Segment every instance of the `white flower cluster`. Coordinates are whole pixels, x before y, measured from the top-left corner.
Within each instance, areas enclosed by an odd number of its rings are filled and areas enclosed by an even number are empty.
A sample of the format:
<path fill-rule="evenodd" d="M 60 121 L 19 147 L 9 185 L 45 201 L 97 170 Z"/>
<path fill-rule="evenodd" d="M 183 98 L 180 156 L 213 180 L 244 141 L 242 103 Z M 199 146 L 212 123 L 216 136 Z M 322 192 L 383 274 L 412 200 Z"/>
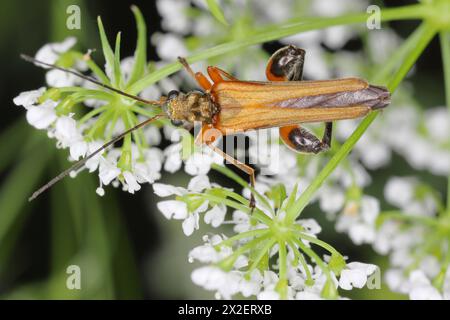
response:
<path fill-rule="evenodd" d="M 259 299 L 281 299 L 280 283 L 285 283 L 286 299 L 310 299 L 337 298 L 337 289 L 350 290 L 355 287 L 360 289 L 366 284 L 368 277 L 376 271 L 376 266 L 359 263 L 348 263 L 332 257 L 324 257 L 322 264 L 317 262 L 318 257 L 314 255 L 311 245 L 316 240 L 321 228 L 314 219 L 299 220 L 294 223 L 294 228 L 286 224 L 285 212 L 288 199 L 284 200 L 281 208 L 277 210 L 273 199 L 264 195 L 270 186 L 258 184 L 256 188 L 262 198 L 257 197 L 256 210 L 266 218 L 251 215 L 249 208 L 244 206 L 245 210 L 234 210 L 231 221 L 226 219 L 227 206 L 236 207 L 235 202 L 231 203 L 224 199 L 240 199 L 233 191 L 210 183 L 206 175 L 198 175 L 190 180 L 187 189 L 160 183 L 153 184 L 154 192 L 161 197 L 175 196 L 174 200 L 165 200 L 158 203 L 157 207 L 167 219 L 182 220 L 183 231 L 188 236 L 198 229 L 201 220 L 215 228 L 231 224 L 236 235 L 231 238 L 222 235 L 204 236 L 204 244 L 191 250 L 188 257 L 191 263 L 197 261 L 205 265 L 194 270 L 191 277 L 194 283 L 216 293 L 217 298 L 230 299 L 239 294 L 245 297 L 255 296 Z M 276 243 L 276 233 L 296 228 L 301 231 L 299 243 Z M 257 268 L 254 261 L 262 260 L 264 254 L 267 258 L 266 269 Z M 287 260 L 281 260 L 279 245 L 287 246 Z M 302 251 L 306 247 L 311 258 L 312 263 L 308 264 Z M 286 281 L 280 279 L 279 269 L 286 268 Z M 284 226 L 278 231 L 272 231 L 271 222 Z M 222 192 L 226 195 L 220 203 L 214 196 Z M 342 268 L 333 269 L 332 265 L 336 264 L 335 260 L 343 263 Z M 265 246 L 260 255 L 250 253 Z M 264 237 L 270 240 L 257 244 Z M 258 238 L 258 233 L 268 233 Z M 328 290 L 334 293 L 327 295 Z"/>
<path fill-rule="evenodd" d="M 435 216 L 438 209 L 438 200 L 434 197 L 433 190 L 422 184 L 417 179 L 410 177 L 392 177 L 385 186 L 385 197 L 388 202 L 401 210 L 401 214 L 395 218 L 385 221 L 378 230 L 373 246 L 378 253 L 385 255 L 389 255 L 390 265 L 385 274 L 385 279 L 391 290 L 409 295 L 410 299 L 450 299 L 450 273 L 448 267 L 448 236 L 441 222 L 445 225 L 445 213 L 442 214 L 444 221 Z M 405 215 L 408 215 L 409 219 L 404 221 Z"/>
<path fill-rule="evenodd" d="M 195 269 L 191 275 L 192 281 L 207 290 L 214 291 L 217 299 L 230 299 L 234 296 L 239 295 L 246 297 L 254 296 L 262 300 L 280 300 L 280 294 L 276 288 L 280 281 L 276 264 L 265 270 L 254 269 L 248 273 L 249 259 L 246 255 L 240 255 L 233 265 L 232 270 L 226 271 L 219 267 L 220 262 L 233 254 L 233 249 L 229 247 L 220 247 L 220 243 L 228 238 L 222 235 L 204 236 L 204 244 L 193 249 L 189 254 L 189 262 L 197 261 L 203 264 L 210 264 Z M 306 265 L 308 271 L 306 272 L 303 265 L 295 264 L 295 253 L 291 249 L 288 253 L 287 290 L 287 299 L 310 300 L 325 299 L 322 293 L 327 283 L 328 277 L 319 266 Z M 374 265 L 355 262 L 346 263 L 346 268 L 340 272 L 339 280 L 333 273 L 331 276 L 334 289 L 352 290 L 354 288 L 363 288 L 366 284 L 369 277 L 375 273 L 377 267 Z M 278 247 L 274 247 L 270 252 L 270 257 L 278 255 Z"/>

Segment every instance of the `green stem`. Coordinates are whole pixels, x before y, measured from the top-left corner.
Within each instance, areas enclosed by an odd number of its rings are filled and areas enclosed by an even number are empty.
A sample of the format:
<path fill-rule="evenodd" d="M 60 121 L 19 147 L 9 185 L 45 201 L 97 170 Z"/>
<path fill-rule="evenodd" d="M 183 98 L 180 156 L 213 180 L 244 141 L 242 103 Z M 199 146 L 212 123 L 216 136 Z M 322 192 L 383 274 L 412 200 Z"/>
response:
<path fill-rule="evenodd" d="M 227 271 L 231 270 L 234 264 L 238 257 L 254 247 L 260 242 L 265 240 L 271 235 L 269 234 L 265 234 L 267 235 L 260 236 L 237 248 L 237 250 L 233 252 L 233 254 L 227 257 L 218 263 L 218 265 L 222 267 L 223 269 Z"/>
<path fill-rule="evenodd" d="M 191 195 L 197 196 L 204 199 L 218 203 L 222 203 L 229 207 L 239 210 L 248 214 L 250 214 L 251 209 L 247 206 L 241 204 L 235 201 L 229 199 L 225 199 L 221 197 L 215 196 L 210 194 L 202 193 L 198 193 L 200 194 L 195 193 Z M 253 212 L 252 217 L 260 221 L 260 222 L 269 226 L 272 225 L 272 220 L 266 215 L 258 209 L 255 209 Z"/>
<path fill-rule="evenodd" d="M 255 229 L 257 230 L 252 230 L 240 233 L 234 236 L 224 240 L 214 246 L 216 247 L 225 246 L 229 246 L 231 245 L 236 241 L 247 238 L 259 236 L 263 236 L 269 232 L 269 229 Z"/>
<path fill-rule="evenodd" d="M 278 287 L 278 291 L 280 294 L 280 298 L 284 300 L 287 299 L 287 253 L 286 244 L 283 240 L 278 242 L 279 248 L 279 282 L 277 286 Z"/>
<path fill-rule="evenodd" d="M 79 126 L 85 122 L 98 114 L 99 114 L 105 111 L 109 108 L 109 105 L 107 105 L 94 109 L 91 111 L 85 114 L 78 122 L 78 126 Z"/>
<path fill-rule="evenodd" d="M 192 55 L 187 59 L 189 63 L 197 62 L 238 50 L 250 46 L 283 38 L 292 35 L 313 30 L 317 30 L 339 25 L 346 25 L 366 22 L 369 14 L 365 13 L 349 14 L 336 17 L 325 18 L 321 17 L 308 18 L 302 17 L 291 20 L 287 23 L 271 25 L 258 30 L 244 39 L 218 45 L 214 47 Z M 381 19 L 383 21 L 410 19 L 421 19 L 425 17 L 426 13 L 422 4 L 385 9 L 382 10 Z M 168 65 L 154 72 L 135 82 L 129 89 L 129 93 L 134 94 L 138 93 L 147 87 L 181 69 L 181 65 L 177 62 Z"/>
<path fill-rule="evenodd" d="M 328 177 L 336 168 L 340 163 L 349 153 L 377 116 L 379 112 L 372 112 L 365 118 L 361 122 L 352 134 L 342 146 L 335 154 L 302 194 L 293 206 L 288 209 L 286 218 L 290 221 L 295 221 L 303 210 L 307 205 L 315 193 L 321 186 Z M 391 80 L 388 85 L 388 89 L 393 93 L 401 81 L 406 75 L 417 59 L 434 36 L 436 32 L 435 28 L 424 22 L 424 26 L 420 26 L 420 38 L 418 35 L 416 44 L 411 51 Z"/>
<path fill-rule="evenodd" d="M 307 280 L 306 280 L 308 285 L 312 285 L 314 282 L 309 268 L 305 258 L 304 257 L 299 251 L 292 240 L 287 240 L 288 243 L 292 250 L 294 254 L 294 255 L 303 267 L 304 271 L 306 275 Z"/>
<path fill-rule="evenodd" d="M 443 32 L 440 33 L 440 40 L 442 56 L 444 73 L 445 91 L 446 103 L 448 110 L 449 115 L 447 116 L 450 118 L 450 31 Z M 448 176 L 447 197 L 447 213 L 450 217 L 450 175 Z"/>
<path fill-rule="evenodd" d="M 275 213 L 272 207 L 265 197 L 255 190 L 251 185 L 228 168 L 225 166 L 220 165 L 216 164 L 212 164 L 211 167 L 212 168 L 233 180 L 242 186 L 242 187 L 250 189 L 250 190 L 254 195 L 257 200 L 258 200 L 271 212 L 272 216 L 275 216 Z"/>
<path fill-rule="evenodd" d="M 331 280 L 331 276 L 329 268 L 327 266 L 321 258 L 311 249 L 304 244 L 301 240 L 294 238 L 293 239 L 293 240 L 303 252 L 305 252 L 311 259 L 315 261 L 315 262 L 322 270 L 329 280 Z"/>
<path fill-rule="evenodd" d="M 430 217 L 417 215 L 409 214 L 399 211 L 394 210 L 392 211 L 386 211 L 380 212 L 380 213 L 377 219 L 377 225 L 381 225 L 385 220 L 399 220 L 415 222 L 419 222 L 422 224 L 424 224 L 434 228 L 435 227 L 437 227 L 441 224 L 435 219 Z"/>
<path fill-rule="evenodd" d="M 333 247 L 327 243 L 314 237 L 307 234 L 303 232 L 296 232 L 297 235 L 302 239 L 306 240 L 319 246 L 325 249 L 332 254 L 338 255 L 340 256 L 341 254 Z"/>
<path fill-rule="evenodd" d="M 263 258 L 269 251 L 276 242 L 276 240 L 270 239 L 268 239 L 266 243 L 259 251 L 255 258 L 253 262 L 247 271 L 246 271 L 248 275 L 252 275 L 251 274 L 253 271 L 259 264 Z"/>

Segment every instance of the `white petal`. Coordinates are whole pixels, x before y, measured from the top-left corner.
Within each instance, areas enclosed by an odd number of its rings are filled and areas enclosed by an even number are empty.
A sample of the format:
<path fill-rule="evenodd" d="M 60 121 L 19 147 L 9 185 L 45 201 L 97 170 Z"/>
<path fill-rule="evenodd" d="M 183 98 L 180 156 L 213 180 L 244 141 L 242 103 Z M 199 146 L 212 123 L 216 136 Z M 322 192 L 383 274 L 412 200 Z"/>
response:
<path fill-rule="evenodd" d="M 186 236 L 190 236 L 194 231 L 199 229 L 199 215 L 196 213 L 192 213 L 194 214 L 191 214 L 183 221 L 182 226 L 183 231 Z"/>
<path fill-rule="evenodd" d="M 70 145 L 74 142 L 83 139 L 77 128 L 76 121 L 72 118 L 68 116 L 62 116 L 57 119 L 55 126 L 55 136 L 57 140 L 61 143 L 64 148 Z"/>
<path fill-rule="evenodd" d="M 411 291 L 410 290 L 409 296 L 411 300 L 442 300 L 442 296 L 436 288 L 430 285 L 422 285 L 414 287 Z"/>
<path fill-rule="evenodd" d="M 179 195 L 179 196 L 183 195 L 187 193 L 187 190 L 183 188 L 161 183 L 154 183 L 153 186 L 154 193 L 160 197 L 165 197 L 173 195 Z"/>
<path fill-rule="evenodd" d="M 86 154 L 88 148 L 88 144 L 84 141 L 78 141 L 70 145 L 70 154 L 71 158 L 77 161 L 80 157 L 84 157 Z"/>
<path fill-rule="evenodd" d="M 205 213 L 204 218 L 204 220 L 206 224 L 210 224 L 215 228 L 219 227 L 224 221 L 225 216 L 226 212 L 226 208 L 225 205 L 221 204 L 219 205 L 215 205 L 212 209 Z"/>
<path fill-rule="evenodd" d="M 38 129 L 44 129 L 46 128 L 55 121 L 57 117 L 55 111 L 56 102 L 51 100 L 47 100 L 47 101 L 40 105 L 36 106 L 31 106 L 28 110 L 26 116 L 28 122 L 33 126 Z"/>
<path fill-rule="evenodd" d="M 208 173 L 210 169 L 211 164 L 213 161 L 212 157 L 206 154 L 197 152 L 187 159 L 185 165 L 185 172 L 191 175 L 204 175 Z"/>
<path fill-rule="evenodd" d="M 376 219 L 380 211 L 380 205 L 378 199 L 375 198 L 370 196 L 363 196 L 362 200 L 361 201 L 361 215 L 364 221 L 365 222 L 371 225 L 374 225 Z"/>
<path fill-rule="evenodd" d="M 342 209 L 345 202 L 345 196 L 341 189 L 339 188 L 325 187 L 320 194 L 320 202 L 319 202 L 321 210 L 327 213 L 335 213 Z"/>
<path fill-rule="evenodd" d="M 367 276 L 364 271 L 360 270 L 349 270 L 347 269 L 342 271 L 340 277 L 339 281 L 339 285 L 342 289 L 346 290 L 350 290 L 354 287 L 358 288 L 362 288 L 365 285 L 367 280 Z"/>
<path fill-rule="evenodd" d="M 130 193 L 134 194 L 134 192 L 140 190 L 141 188 L 141 187 L 137 182 L 135 177 L 131 172 L 127 171 L 126 170 L 123 174 L 126 184 L 128 188 L 127 191 Z"/>
<path fill-rule="evenodd" d="M 99 171 L 99 177 L 101 181 L 104 185 L 108 185 L 109 183 L 120 175 L 121 171 L 117 166 L 102 157 L 100 160 Z"/>
<path fill-rule="evenodd" d="M 67 37 L 63 42 L 57 43 L 51 43 L 47 44 L 40 49 L 38 51 L 35 56 L 36 59 L 45 62 L 49 64 L 55 64 L 55 63 L 59 57 L 59 55 L 67 51 L 76 44 L 76 37 Z M 40 67 L 47 68 L 40 64 L 35 64 Z"/>
<path fill-rule="evenodd" d="M 29 107 L 38 103 L 39 99 L 46 90 L 46 88 L 45 87 L 41 87 L 40 89 L 22 92 L 16 97 L 13 100 L 14 104 L 25 107 L 27 109 Z"/>
<path fill-rule="evenodd" d="M 166 201 L 162 201 L 157 203 L 157 207 L 161 212 L 167 219 L 171 219 L 182 220 L 187 218 L 188 216 L 187 206 L 185 202 L 174 200 L 168 200 Z"/>
<path fill-rule="evenodd" d="M 188 185 L 188 190 L 195 192 L 201 192 L 205 189 L 207 189 L 211 187 L 208 176 L 204 175 L 200 175 L 193 177 L 190 181 Z"/>
<path fill-rule="evenodd" d="M 299 221 L 300 225 L 305 228 L 307 233 L 309 233 L 313 235 L 315 235 L 321 232 L 321 228 L 317 221 L 313 219 L 305 219 Z"/>
<path fill-rule="evenodd" d="M 349 262 L 351 263 L 347 263 L 347 268 L 351 270 L 360 270 L 364 272 L 368 276 L 375 272 L 378 267 L 377 266 L 373 264 L 369 264 L 358 262 Z"/>

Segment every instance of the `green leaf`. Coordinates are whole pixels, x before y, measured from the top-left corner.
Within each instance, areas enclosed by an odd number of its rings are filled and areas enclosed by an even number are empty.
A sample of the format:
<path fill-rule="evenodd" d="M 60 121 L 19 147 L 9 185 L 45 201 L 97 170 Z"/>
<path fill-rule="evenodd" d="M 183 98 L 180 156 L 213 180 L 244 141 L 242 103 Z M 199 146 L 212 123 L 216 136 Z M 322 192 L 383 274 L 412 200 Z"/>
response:
<path fill-rule="evenodd" d="M 0 245 L 6 235 L 15 222 L 23 212 L 22 208 L 28 203 L 27 199 L 35 187 L 44 169 L 48 159 L 52 151 L 43 149 L 41 144 L 41 148 L 38 153 L 37 150 L 32 150 L 31 156 L 26 157 L 22 160 L 17 165 L 7 178 L 0 190 Z"/>
<path fill-rule="evenodd" d="M 123 82 L 121 70 L 120 57 L 121 32 L 118 32 L 116 38 L 115 48 L 114 59 L 114 71 L 115 85 L 120 88 L 122 88 Z"/>
<path fill-rule="evenodd" d="M 3 131 L 0 137 L 0 154 L 2 155 L 0 159 L 0 171 L 4 170 L 8 166 L 13 163 L 17 156 L 17 152 L 20 150 L 16 147 L 19 145 L 23 145 L 30 131 L 25 121 L 21 120 L 15 122 Z"/>
<path fill-rule="evenodd" d="M 217 2 L 217 0 L 206 0 L 208 6 L 210 11 L 215 18 L 221 23 L 226 26 L 230 25 L 227 22 L 222 10 Z"/>
<path fill-rule="evenodd" d="M 272 199 L 274 202 L 274 207 L 276 208 L 280 208 L 287 196 L 286 193 L 286 189 L 284 185 L 280 183 L 272 187 L 268 194 L 268 197 Z"/>
<path fill-rule="evenodd" d="M 102 48 L 106 63 L 107 67 L 110 71 L 111 69 L 112 77 L 114 77 L 114 60 L 115 62 L 114 54 L 108 41 L 102 22 L 100 15 L 97 19 L 99 31 L 102 45 Z M 115 79 L 111 79 L 112 82 L 115 83 Z"/>
<path fill-rule="evenodd" d="M 137 6 L 133 5 L 131 8 L 134 14 L 137 26 L 137 33 L 138 35 L 136 49 L 134 55 L 134 62 L 133 69 L 127 84 L 130 85 L 134 83 L 144 75 L 147 61 L 147 34 L 146 25 L 143 17 L 141 12 Z"/>

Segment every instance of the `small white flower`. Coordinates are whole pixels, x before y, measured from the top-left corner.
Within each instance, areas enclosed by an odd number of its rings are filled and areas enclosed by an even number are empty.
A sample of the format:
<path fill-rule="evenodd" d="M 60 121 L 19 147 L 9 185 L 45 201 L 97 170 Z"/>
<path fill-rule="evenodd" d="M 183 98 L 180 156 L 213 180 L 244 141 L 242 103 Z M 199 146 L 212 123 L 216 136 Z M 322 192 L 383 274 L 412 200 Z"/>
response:
<path fill-rule="evenodd" d="M 181 143 L 177 143 L 171 145 L 164 150 L 165 159 L 164 166 L 164 170 L 169 171 L 167 172 L 173 173 L 177 171 L 181 168 L 182 163 L 181 152 L 182 148 L 182 144 Z"/>
<path fill-rule="evenodd" d="M 431 284 L 429 280 L 421 270 L 416 270 L 411 272 L 409 280 L 411 287 L 409 294 L 411 300 L 442 300 L 442 296 L 436 288 Z"/>
<path fill-rule="evenodd" d="M 54 100 L 48 100 L 43 103 L 39 105 L 35 106 L 30 106 L 27 111 L 26 116 L 28 122 L 33 126 L 38 129 L 45 129 L 49 127 L 57 118 L 56 111 L 55 113 L 55 108 L 57 104 Z"/>
<path fill-rule="evenodd" d="M 384 196 L 387 201 L 392 204 L 396 206 L 401 208 L 407 206 L 413 197 L 414 191 L 414 181 L 410 178 L 391 177 L 388 181 L 385 187 L 384 192 Z"/>
<path fill-rule="evenodd" d="M 367 281 L 367 277 L 374 273 L 377 267 L 375 265 L 356 262 L 352 262 L 347 264 L 346 269 L 342 270 L 339 281 L 339 285 L 342 289 L 346 290 L 350 290 L 354 287 L 361 288 L 365 285 Z"/>
<path fill-rule="evenodd" d="M 354 243 L 358 245 L 365 243 L 373 243 L 376 239 L 375 222 L 380 210 L 379 202 L 376 198 L 365 195 L 358 201 L 351 201 L 347 203 L 342 213 L 338 218 L 335 226 L 337 231 L 342 232 L 347 232 Z"/>
<path fill-rule="evenodd" d="M 165 217 L 170 220 L 170 219 L 183 220 L 187 218 L 188 216 L 188 212 L 186 203 L 181 201 L 173 200 L 168 200 L 164 201 L 158 202 L 157 206 L 158 208 Z"/>
<path fill-rule="evenodd" d="M 126 184 L 125 185 L 126 189 L 129 193 L 134 194 L 135 191 L 139 191 L 141 188 L 141 187 L 137 181 L 135 176 L 132 172 L 126 171 L 124 171 L 123 174 L 124 179 Z"/>
<path fill-rule="evenodd" d="M 185 46 L 182 38 L 174 34 L 154 34 L 152 37 L 152 43 L 157 44 L 156 49 L 159 57 L 165 60 L 172 61 L 176 60 L 178 56 L 187 56 L 188 52 Z"/>
<path fill-rule="evenodd" d="M 239 292 L 239 285 L 241 278 L 238 274 L 231 272 L 225 272 L 219 268 L 210 266 L 206 266 L 197 269 L 192 272 L 191 277 L 194 284 L 201 286 L 207 290 L 217 291 L 220 295 L 226 299 L 230 299 L 235 294 Z"/>
<path fill-rule="evenodd" d="M 89 171 L 90 172 L 94 172 L 99 166 L 101 155 L 105 152 L 104 151 L 100 152 L 93 157 L 88 160 L 85 164 L 85 166 Z M 92 141 L 94 142 L 89 142 L 87 145 L 87 151 L 86 155 L 89 155 L 93 153 L 100 148 L 103 144 L 101 141 Z"/>
<path fill-rule="evenodd" d="M 57 60 L 61 54 L 66 52 L 72 48 L 76 43 L 76 37 L 68 37 L 62 42 L 56 43 L 50 43 L 45 45 L 39 49 L 35 56 L 35 59 L 42 61 L 49 64 L 55 64 Z M 40 67 L 49 68 L 39 64 L 35 64 Z"/>
<path fill-rule="evenodd" d="M 197 212 L 195 212 L 191 214 L 183 221 L 182 226 L 183 231 L 186 236 L 190 236 L 194 231 L 199 229 L 199 216 Z"/>
<path fill-rule="evenodd" d="M 99 166 L 99 177 L 102 184 L 107 185 L 110 183 L 120 175 L 121 171 L 116 165 L 106 159 L 102 157 L 101 157 L 99 161 L 100 161 Z"/>
<path fill-rule="evenodd" d="M 206 224 L 211 224 L 212 227 L 216 228 L 220 226 L 224 221 L 225 216 L 226 212 L 226 206 L 223 204 L 218 204 L 220 205 L 215 205 L 213 208 L 206 212 L 204 216 L 204 220 Z"/>
<path fill-rule="evenodd" d="M 345 197 L 344 193 L 340 188 L 334 187 L 323 187 L 319 195 L 319 201 L 320 209 L 325 212 L 332 214 L 337 212 L 343 208 L 345 201 Z"/>
<path fill-rule="evenodd" d="M 223 162 L 223 158 L 218 155 L 210 150 L 208 153 L 200 152 L 195 153 L 186 160 L 185 166 L 185 170 L 187 174 L 194 175 L 203 175 L 208 173 L 210 169 L 212 164 L 215 163 L 221 164 Z"/>
<path fill-rule="evenodd" d="M 159 183 L 154 183 L 153 185 L 153 189 L 155 194 L 161 197 L 166 197 L 172 195 L 181 195 L 185 194 L 186 190 L 185 188 L 180 187 L 176 187 L 171 185 Z"/>
<path fill-rule="evenodd" d="M 13 100 L 14 104 L 18 106 L 22 106 L 26 109 L 27 109 L 31 106 L 38 104 L 39 100 L 39 99 L 46 90 L 46 87 L 42 87 L 36 90 L 26 91 L 21 93 L 16 97 Z"/>
<path fill-rule="evenodd" d="M 78 130 L 76 122 L 72 117 L 68 116 L 61 116 L 56 120 L 55 125 L 55 131 L 54 135 L 55 137 L 61 145 L 62 148 L 66 148 L 77 142 L 82 141 L 82 135 Z"/>

